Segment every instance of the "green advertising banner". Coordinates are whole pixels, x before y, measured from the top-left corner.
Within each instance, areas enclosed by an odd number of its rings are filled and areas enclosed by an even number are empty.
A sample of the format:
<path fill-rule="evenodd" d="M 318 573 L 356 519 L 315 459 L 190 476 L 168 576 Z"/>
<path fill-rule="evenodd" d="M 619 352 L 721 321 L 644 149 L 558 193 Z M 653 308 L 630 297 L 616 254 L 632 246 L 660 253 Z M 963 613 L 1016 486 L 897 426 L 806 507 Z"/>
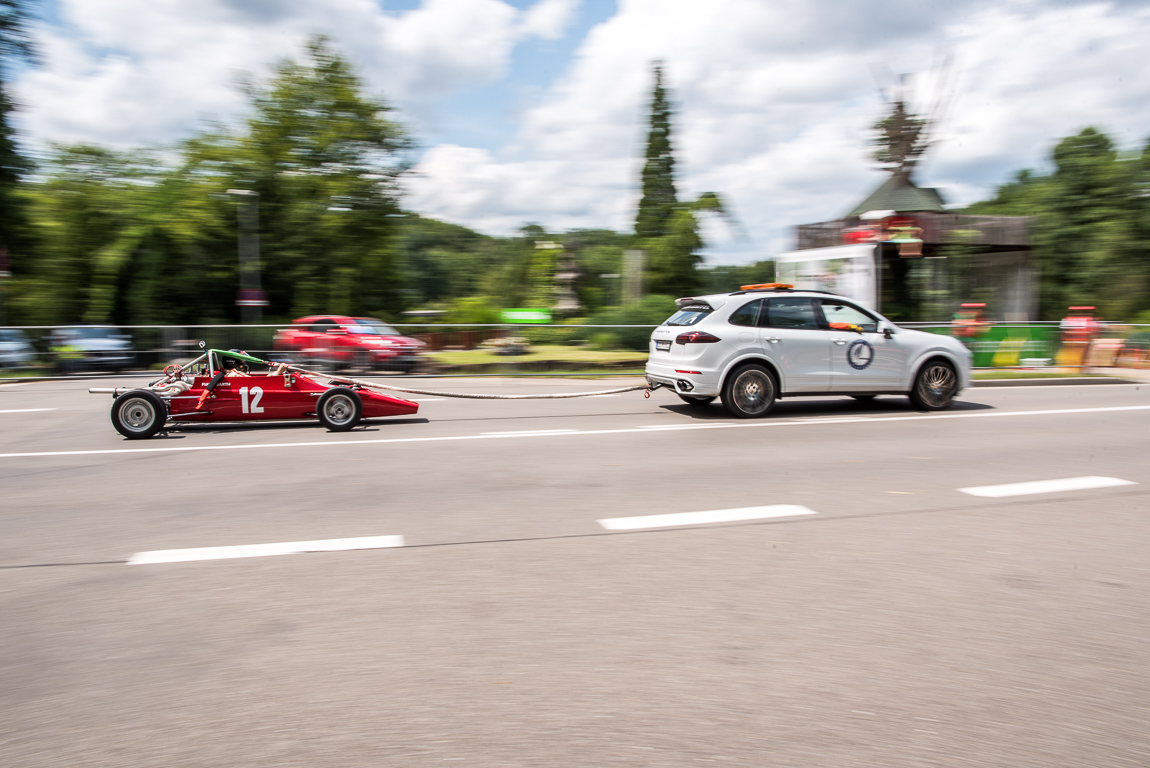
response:
<path fill-rule="evenodd" d="M 518 308 L 502 310 L 500 316 L 502 322 L 512 324 L 550 324 L 552 321 L 551 310 L 545 309 Z"/>
<path fill-rule="evenodd" d="M 977 368 L 998 367 L 1011 367 L 1024 365 L 1023 360 L 1032 359 L 1044 359 L 1053 361 L 1060 345 L 1059 328 L 1049 326 L 990 326 L 977 336 L 964 342 L 974 355 L 972 365 Z M 930 332 L 951 335 L 952 328 L 922 328 Z"/>

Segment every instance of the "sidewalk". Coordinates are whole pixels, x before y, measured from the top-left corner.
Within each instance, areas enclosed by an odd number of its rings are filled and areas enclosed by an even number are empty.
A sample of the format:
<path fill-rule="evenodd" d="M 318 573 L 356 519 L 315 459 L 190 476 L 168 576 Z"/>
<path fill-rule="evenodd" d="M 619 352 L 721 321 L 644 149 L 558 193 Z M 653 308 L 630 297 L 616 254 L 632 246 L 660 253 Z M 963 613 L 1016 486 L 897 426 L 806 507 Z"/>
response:
<path fill-rule="evenodd" d="M 1145 383 L 1150 385 L 1150 369 L 1141 369 L 1108 367 L 1083 369 L 1083 377 L 1020 378 L 986 379 L 977 379 L 971 382 L 971 387 L 1042 386 L 1103 385 L 1121 383 Z"/>

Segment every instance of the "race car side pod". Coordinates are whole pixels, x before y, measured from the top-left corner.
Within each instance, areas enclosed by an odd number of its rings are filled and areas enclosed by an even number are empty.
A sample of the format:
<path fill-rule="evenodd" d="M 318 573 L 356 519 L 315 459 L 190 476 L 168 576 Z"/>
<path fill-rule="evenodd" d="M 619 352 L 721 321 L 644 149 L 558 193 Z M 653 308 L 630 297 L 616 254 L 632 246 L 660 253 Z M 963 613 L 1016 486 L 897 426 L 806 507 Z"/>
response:
<path fill-rule="evenodd" d="M 448 392 L 399 387 L 360 380 L 318 372 L 310 371 L 292 366 L 288 366 L 284 369 L 319 379 L 326 379 L 333 382 L 348 383 L 365 388 L 389 390 L 413 394 L 472 399 L 520 400 L 525 399 L 561 399 L 596 396 L 642 390 L 652 391 L 664 385 L 651 383 L 616 389 L 590 392 L 534 395 L 501 395 Z"/>

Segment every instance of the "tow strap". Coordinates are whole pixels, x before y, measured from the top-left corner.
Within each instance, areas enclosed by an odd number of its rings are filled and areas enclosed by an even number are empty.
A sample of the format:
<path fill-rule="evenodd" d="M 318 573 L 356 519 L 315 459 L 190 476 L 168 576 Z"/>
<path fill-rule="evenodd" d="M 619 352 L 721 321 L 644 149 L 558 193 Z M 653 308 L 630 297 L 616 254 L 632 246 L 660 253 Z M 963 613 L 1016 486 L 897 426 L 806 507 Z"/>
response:
<path fill-rule="evenodd" d="M 530 399 L 561 399 L 607 395 L 642 390 L 647 390 L 646 397 L 650 392 L 665 385 L 657 383 L 649 383 L 616 389 L 588 392 L 553 394 L 512 395 L 461 393 L 419 389 L 388 385 L 318 372 L 310 371 L 289 365 L 284 372 L 296 372 L 307 376 L 324 379 L 334 382 L 343 382 L 366 388 L 381 389 L 413 394 L 469 399 L 515 400 Z"/>

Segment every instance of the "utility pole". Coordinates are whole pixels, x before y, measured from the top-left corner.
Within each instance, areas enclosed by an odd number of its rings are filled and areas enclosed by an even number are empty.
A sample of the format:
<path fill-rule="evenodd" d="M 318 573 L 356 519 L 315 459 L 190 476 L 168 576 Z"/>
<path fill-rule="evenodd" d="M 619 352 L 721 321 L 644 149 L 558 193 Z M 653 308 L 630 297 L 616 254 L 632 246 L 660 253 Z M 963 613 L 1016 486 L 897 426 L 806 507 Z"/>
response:
<path fill-rule="evenodd" d="M 259 193 L 252 190 L 228 189 L 227 194 L 241 197 L 238 209 L 239 289 L 236 302 L 241 309 L 242 323 L 247 324 L 260 324 L 262 320 L 262 307 L 267 306 L 268 302 L 264 293 L 261 289 L 258 223 L 258 213 Z"/>
<path fill-rule="evenodd" d="M 645 258 L 645 251 L 638 249 L 624 251 L 624 266 L 622 282 L 622 301 L 624 305 L 640 301 L 643 295 L 643 274 Z"/>
<path fill-rule="evenodd" d="M 0 245 L 0 326 L 7 324 L 7 297 L 8 279 L 12 276 L 9 270 L 8 255 L 8 249 Z"/>

